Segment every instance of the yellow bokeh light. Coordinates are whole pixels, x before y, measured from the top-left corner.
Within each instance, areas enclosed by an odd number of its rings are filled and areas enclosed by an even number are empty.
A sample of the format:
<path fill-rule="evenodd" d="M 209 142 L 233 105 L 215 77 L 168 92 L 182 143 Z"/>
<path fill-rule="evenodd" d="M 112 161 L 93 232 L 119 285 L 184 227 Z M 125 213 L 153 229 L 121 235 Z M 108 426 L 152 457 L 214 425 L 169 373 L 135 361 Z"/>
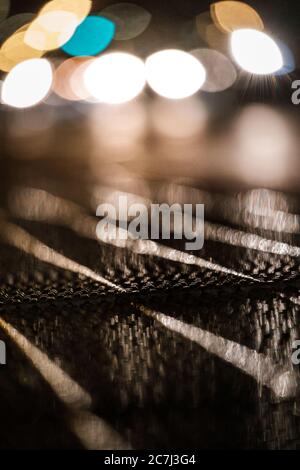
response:
<path fill-rule="evenodd" d="M 211 16 L 216 26 L 224 33 L 229 33 L 238 29 L 249 28 L 260 30 L 264 30 L 264 25 L 262 20 L 258 13 L 249 5 L 238 1 L 221 1 L 211 5 Z"/>
<path fill-rule="evenodd" d="M 46 3 L 28 29 L 25 37 L 25 41 L 28 46 L 41 51 L 50 51 L 62 47 L 73 35 L 77 27 L 85 18 L 90 12 L 92 5 L 91 0 L 55 0 Z"/>
<path fill-rule="evenodd" d="M 38 58 L 42 56 L 42 52 L 32 48 L 25 43 L 24 40 L 27 31 L 22 31 L 16 33 L 9 38 L 3 45 L 1 49 L 3 55 L 13 62 L 18 63 L 25 60 L 33 58 Z"/>
<path fill-rule="evenodd" d="M 12 61 L 7 58 L 0 49 L 0 70 L 4 72 L 9 72 L 16 64 Z"/>
<path fill-rule="evenodd" d="M 40 58 L 43 54 L 43 52 L 32 48 L 26 44 L 24 40 L 26 32 L 27 24 L 18 30 L 9 38 L 4 42 L 0 51 L 0 69 L 5 72 L 8 72 L 19 63 L 26 60 L 34 58 Z"/>
<path fill-rule="evenodd" d="M 54 0 L 47 3 L 40 11 L 38 15 L 28 28 L 25 39 L 27 45 L 38 50 L 48 51 L 60 48 L 72 37 L 77 27 L 85 18 L 90 12 L 92 5 L 91 0 Z"/>
<path fill-rule="evenodd" d="M 61 11 L 62 12 L 68 12 L 74 14 L 77 18 L 79 22 L 83 21 L 90 11 L 92 6 L 92 0 L 54 0 L 47 3 L 41 10 L 39 14 L 40 16 L 45 14 L 45 13 Z"/>
<path fill-rule="evenodd" d="M 209 47 L 216 49 L 224 53 L 228 53 L 229 43 L 229 36 L 220 31 L 216 26 L 212 20 L 211 16 L 209 12 L 204 13 L 200 14 L 196 17 L 196 26 L 198 33 L 202 40 L 206 42 Z"/>
<path fill-rule="evenodd" d="M 35 49 L 46 51 L 53 50 L 59 48 L 67 42 L 73 35 L 78 25 L 78 19 L 76 15 L 68 11 L 50 11 L 41 14 L 33 21 L 26 32 L 25 39 L 26 44 Z"/>
<path fill-rule="evenodd" d="M 27 30 L 29 27 L 31 23 L 27 23 L 23 25 L 14 32 L 14 34 L 27 31 Z"/>

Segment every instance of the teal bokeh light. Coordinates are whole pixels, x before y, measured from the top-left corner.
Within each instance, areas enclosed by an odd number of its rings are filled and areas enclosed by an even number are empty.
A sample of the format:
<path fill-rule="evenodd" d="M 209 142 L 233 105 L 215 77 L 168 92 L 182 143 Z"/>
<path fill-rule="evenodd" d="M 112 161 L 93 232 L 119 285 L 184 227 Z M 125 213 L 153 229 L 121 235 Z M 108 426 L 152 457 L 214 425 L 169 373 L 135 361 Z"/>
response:
<path fill-rule="evenodd" d="M 100 16 L 88 16 L 77 28 L 71 39 L 62 47 L 63 51 L 72 56 L 93 56 L 105 50 L 113 39 L 115 32 L 115 24 L 110 20 Z"/>

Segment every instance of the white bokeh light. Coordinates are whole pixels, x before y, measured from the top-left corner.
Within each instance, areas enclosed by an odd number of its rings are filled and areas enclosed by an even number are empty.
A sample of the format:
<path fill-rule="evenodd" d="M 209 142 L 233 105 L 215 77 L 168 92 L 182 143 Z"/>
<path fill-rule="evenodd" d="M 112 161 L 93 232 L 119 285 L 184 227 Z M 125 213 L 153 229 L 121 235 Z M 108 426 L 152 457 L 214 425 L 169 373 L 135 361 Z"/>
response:
<path fill-rule="evenodd" d="M 254 183 L 260 187 L 277 186 L 283 185 L 288 179 L 292 168 L 295 168 L 294 157 L 297 153 L 297 141 L 291 123 L 283 113 L 268 106 L 255 104 L 247 107 L 238 115 L 232 129 L 230 147 L 230 153 L 233 158 L 232 163 L 232 168 L 238 172 L 238 177 L 250 185 Z"/>
<path fill-rule="evenodd" d="M 44 59 L 31 59 L 20 63 L 13 68 L 6 77 L 1 90 L 1 99 L 2 103 L 16 108 L 25 108 L 33 106 L 37 104 L 45 98 L 50 91 L 53 79 L 53 73 L 52 68 L 48 60 Z"/>
<path fill-rule="evenodd" d="M 119 104 L 127 102 L 133 99 L 141 93 L 145 85 L 145 67 L 142 60 L 130 54 L 117 52 L 104 55 L 90 62 L 84 73 L 84 81 L 87 89 L 91 96 L 100 102 L 111 104 Z"/>
<path fill-rule="evenodd" d="M 152 54 L 146 61 L 146 78 L 151 88 L 157 93 L 165 98 L 174 99 L 182 99 L 193 95 L 201 88 L 205 81 L 206 76 L 206 72 L 202 64 L 192 55 L 180 50 L 165 50 Z"/>
<path fill-rule="evenodd" d="M 271 74 L 281 69 L 283 65 L 283 60 L 281 52 L 279 48 L 273 39 L 263 32 L 251 29 L 240 29 L 233 32 L 231 38 L 231 46 L 233 57 L 241 68 L 248 72 L 253 74 L 264 75 Z"/>

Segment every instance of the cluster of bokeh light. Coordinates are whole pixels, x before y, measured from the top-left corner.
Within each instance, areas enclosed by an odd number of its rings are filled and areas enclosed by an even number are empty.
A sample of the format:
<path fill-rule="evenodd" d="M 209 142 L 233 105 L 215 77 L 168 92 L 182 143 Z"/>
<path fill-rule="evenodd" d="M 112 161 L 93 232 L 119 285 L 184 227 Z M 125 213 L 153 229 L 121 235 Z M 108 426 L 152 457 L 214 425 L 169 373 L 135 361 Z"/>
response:
<path fill-rule="evenodd" d="M 212 4 L 209 12 L 198 15 L 195 22 L 199 39 L 206 41 L 207 47 L 190 50 L 172 49 L 157 50 L 145 57 L 122 51 L 106 51 L 112 42 L 132 40 L 144 32 L 151 23 L 151 14 L 141 7 L 130 3 L 113 4 L 96 13 L 91 0 L 53 0 L 46 3 L 37 15 L 26 13 L 9 17 L 9 0 L 0 0 L 0 69 L 7 74 L 2 85 L 1 98 L 2 103 L 13 107 L 22 108 L 33 106 L 45 99 L 51 91 L 65 100 L 119 104 L 130 101 L 138 96 L 147 85 L 157 94 L 167 99 L 178 100 L 190 97 L 200 90 L 211 93 L 225 90 L 233 86 L 240 70 L 254 75 L 285 74 L 291 72 L 294 67 L 293 55 L 286 45 L 276 41 L 264 31 L 264 22 L 258 13 L 246 3 L 235 1 L 222 1 Z M 44 56 L 55 49 L 69 56 L 57 61 Z"/>

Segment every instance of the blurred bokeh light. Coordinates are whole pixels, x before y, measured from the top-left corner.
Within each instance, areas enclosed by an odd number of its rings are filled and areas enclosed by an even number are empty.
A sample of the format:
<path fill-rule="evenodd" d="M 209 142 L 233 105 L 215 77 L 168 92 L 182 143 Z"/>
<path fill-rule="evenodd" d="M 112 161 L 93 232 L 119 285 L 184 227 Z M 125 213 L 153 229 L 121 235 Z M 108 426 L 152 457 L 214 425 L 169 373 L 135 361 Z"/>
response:
<path fill-rule="evenodd" d="M 14 65 L 26 60 L 36 58 L 40 58 L 43 54 L 43 50 L 38 50 L 32 47 L 25 43 L 26 31 L 22 31 L 20 32 L 18 31 L 5 41 L 1 48 L 1 52 L 5 57 L 7 59 Z M 7 71 L 11 70 L 12 67 L 10 67 Z"/>
<path fill-rule="evenodd" d="M 71 38 L 75 31 L 78 24 L 78 21 L 76 15 L 70 12 L 64 11 L 49 11 L 51 12 L 46 12 L 40 15 L 32 22 L 27 31 L 25 37 L 25 42 L 33 48 L 43 51 L 48 51 L 57 49 L 67 42 Z"/>
<path fill-rule="evenodd" d="M 204 48 L 202 49 L 196 49 L 191 52 L 203 65 L 206 71 L 206 78 L 205 82 L 202 87 L 202 90 L 208 92 L 218 92 L 223 91 L 231 87 L 235 82 L 237 78 L 237 73 L 235 68 L 230 60 L 225 55 L 218 51 L 211 49 Z"/>
<path fill-rule="evenodd" d="M 207 124 L 208 113 L 204 104 L 198 99 L 193 96 L 188 98 L 178 101 L 157 97 L 150 103 L 150 123 L 151 127 L 157 135 L 169 138 L 178 139 L 188 139 L 200 136 Z"/>
<path fill-rule="evenodd" d="M 63 51 L 72 56 L 92 56 L 98 54 L 106 49 L 113 39 L 115 31 L 115 27 L 114 23 L 106 18 L 98 16 L 88 16 L 82 23 L 81 22 L 68 42 L 67 42 L 62 46 Z"/>
<path fill-rule="evenodd" d="M 19 13 L 21 14 L 14 15 L 9 17 L 5 20 L 0 23 L 0 43 L 2 44 L 6 39 L 25 25 L 30 23 L 34 18 L 35 15 L 32 13 Z"/>
<path fill-rule="evenodd" d="M 52 89 L 57 95 L 66 100 L 74 101 L 82 99 L 76 94 L 73 90 L 71 83 L 72 77 L 77 69 L 81 64 L 81 58 L 71 58 L 64 61 L 59 65 L 55 71 L 54 79 Z"/>
<path fill-rule="evenodd" d="M 10 8 L 10 0 L 0 0 L 0 21 L 4 20 L 7 16 L 9 12 Z"/>
<path fill-rule="evenodd" d="M 84 74 L 86 87 L 90 94 L 100 102 L 114 104 L 124 103 L 133 99 L 142 91 L 145 85 L 145 73 L 144 64 L 142 60 L 130 54 L 117 52 L 104 55 L 96 59 L 89 64 Z"/>
<path fill-rule="evenodd" d="M 274 40 L 265 33 L 251 29 L 241 29 L 233 32 L 231 39 L 232 54 L 239 66 L 249 73 L 261 75 L 271 74 L 281 69 L 283 65 L 283 60 L 281 52 Z"/>
<path fill-rule="evenodd" d="M 206 76 L 205 70 L 201 63 L 193 56 L 181 50 L 165 50 L 155 53 L 146 59 L 146 72 L 148 84 L 155 92 L 164 97 L 172 99 L 181 99 L 186 98 L 196 93 L 202 86 L 205 80 Z"/>
<path fill-rule="evenodd" d="M 233 124 L 233 129 L 230 140 L 229 149 L 233 158 L 233 166 L 239 170 L 239 177 L 251 184 L 255 181 L 257 185 L 268 186 L 271 184 L 279 184 L 288 179 L 291 169 L 295 167 L 295 159 L 298 144 L 292 127 L 287 119 L 285 115 L 275 110 L 270 107 L 256 104 L 245 108 L 242 113 L 238 116 Z"/>
<path fill-rule="evenodd" d="M 40 15 L 50 12 L 70 12 L 75 15 L 78 21 L 79 22 L 83 21 L 90 11 L 92 7 L 92 0 L 53 0 L 46 3 L 40 11 Z"/>
<path fill-rule="evenodd" d="M 127 40 L 132 39 L 138 36 L 144 32 L 148 27 L 150 23 L 151 19 L 151 14 L 144 8 L 138 5 L 130 3 L 117 3 L 108 6 L 102 10 L 100 14 L 112 20 L 116 26 L 115 40 Z"/>
<path fill-rule="evenodd" d="M 239 29 L 251 29 L 262 30 L 265 28 L 262 20 L 258 13 L 249 5 L 245 3 L 237 1 L 220 1 L 211 5 L 211 15 L 214 22 L 219 29 L 224 33 L 229 33 Z"/>
<path fill-rule="evenodd" d="M 279 40 L 276 40 L 277 44 L 280 49 L 282 56 L 283 60 L 283 64 L 282 68 L 275 72 L 274 73 L 275 76 L 280 76 L 284 75 L 289 74 L 295 71 L 296 67 L 295 59 L 293 54 L 290 48 L 283 42 Z"/>
<path fill-rule="evenodd" d="M 45 59 L 30 59 L 15 66 L 6 77 L 1 92 L 1 100 L 3 103 L 12 107 L 23 108 L 34 106 L 45 98 L 49 92 L 51 88 L 53 76 L 52 68 L 49 62 Z"/>

